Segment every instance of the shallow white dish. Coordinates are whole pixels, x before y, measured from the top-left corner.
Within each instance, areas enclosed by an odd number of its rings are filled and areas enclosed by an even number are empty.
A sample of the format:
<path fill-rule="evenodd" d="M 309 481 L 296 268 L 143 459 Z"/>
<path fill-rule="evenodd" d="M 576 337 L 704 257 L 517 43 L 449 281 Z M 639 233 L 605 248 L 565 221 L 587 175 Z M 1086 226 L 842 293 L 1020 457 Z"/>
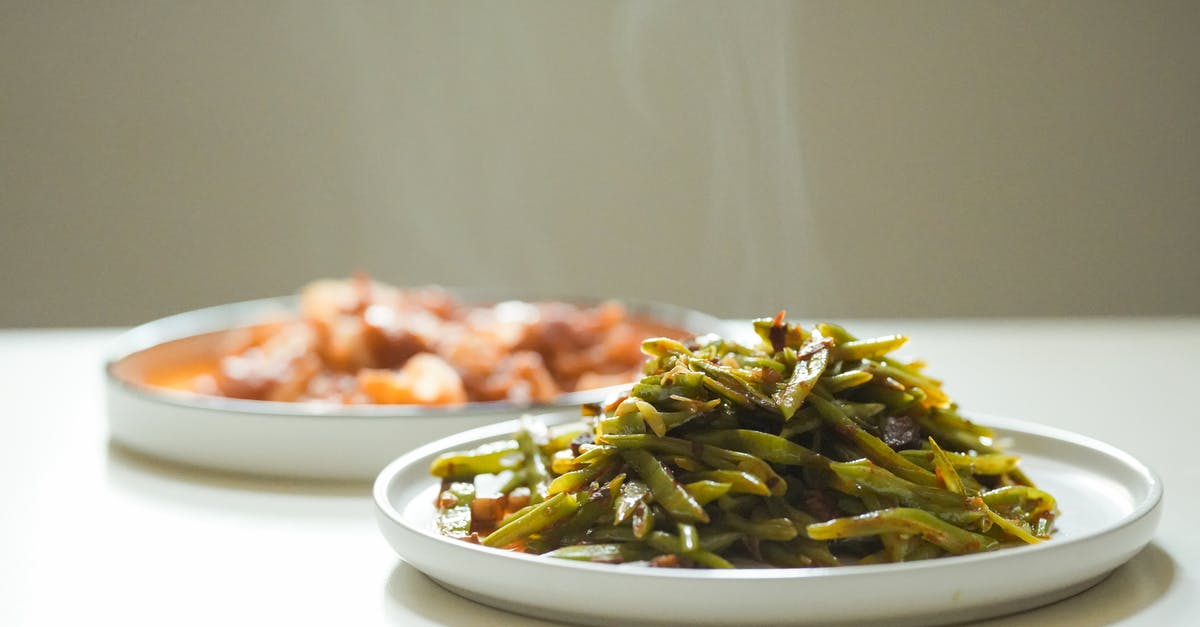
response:
<path fill-rule="evenodd" d="M 822 624 L 882 621 L 889 625 L 954 623 L 1015 612 L 1060 600 L 1092 586 L 1150 542 L 1161 513 L 1162 483 L 1144 464 L 1112 446 L 1073 433 L 1012 420 L 978 416 L 978 421 L 995 428 L 998 437 L 1009 439 L 1008 450 L 1022 457 L 1022 468 L 1042 488 L 1056 496 L 1061 512 L 1056 535 L 1044 544 L 911 563 L 830 568 L 723 571 L 664 569 L 575 562 L 493 549 L 443 537 L 433 529 L 434 501 L 440 483 L 427 472 L 432 459 L 445 451 L 465 449 L 508 436 L 517 429 L 516 421 L 483 427 L 423 446 L 390 463 L 376 481 L 374 491 L 380 530 L 400 556 L 447 589 L 487 605 L 553 620 L 594 624 Z M 547 416 L 548 423 L 578 419 L 575 413 Z"/>
<path fill-rule="evenodd" d="M 159 458 L 228 471 L 305 478 L 370 481 L 397 455 L 437 438 L 512 417 L 514 411 L 541 413 L 603 399 L 623 385 L 564 394 L 553 403 L 523 407 L 506 402 L 471 403 L 450 407 L 406 405 L 355 405 L 272 402 L 205 396 L 143 383 L 148 376 L 163 365 L 209 358 L 221 344 L 213 339 L 226 332 L 295 314 L 299 298 L 290 296 L 211 307 L 164 318 L 131 329 L 116 340 L 106 365 L 106 394 L 110 438 L 121 444 Z M 631 314 L 645 316 L 698 334 L 723 331 L 724 322 L 700 312 L 661 303 L 620 301 Z M 508 300 L 552 300 L 588 304 L 584 299 L 481 290 L 450 290 L 467 303 L 493 303 Z"/>

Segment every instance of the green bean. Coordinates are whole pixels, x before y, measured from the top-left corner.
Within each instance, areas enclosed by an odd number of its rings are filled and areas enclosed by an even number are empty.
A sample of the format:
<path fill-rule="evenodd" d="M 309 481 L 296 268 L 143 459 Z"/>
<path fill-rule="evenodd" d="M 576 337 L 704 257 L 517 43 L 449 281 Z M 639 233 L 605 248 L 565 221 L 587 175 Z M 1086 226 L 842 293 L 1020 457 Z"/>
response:
<path fill-rule="evenodd" d="M 982 438 L 987 436 L 980 436 L 967 430 L 937 420 L 932 412 L 931 414 L 917 416 L 916 421 L 923 430 L 935 437 L 945 446 L 955 451 L 975 451 L 980 453 L 993 454 L 1000 452 Z"/>
<path fill-rule="evenodd" d="M 813 337 L 811 342 L 818 345 L 813 350 L 810 357 L 802 362 L 797 362 L 790 377 L 784 387 L 774 394 L 772 400 L 786 421 L 791 419 L 823 374 L 829 362 L 830 351 L 828 345 L 822 342 L 823 338 L 818 335 Z"/>
<path fill-rule="evenodd" d="M 694 525 L 682 522 L 677 524 L 679 534 L 680 548 L 683 553 L 691 553 L 699 548 L 699 535 Z"/>
<path fill-rule="evenodd" d="M 763 460 L 748 454 L 719 447 L 677 438 L 636 434 L 634 435 L 607 435 L 602 439 L 605 443 L 623 450 L 636 449 L 643 449 L 656 453 L 697 459 L 718 469 L 740 469 L 754 474 L 764 481 L 773 494 L 782 492 L 785 486 L 781 477 Z"/>
<path fill-rule="evenodd" d="M 647 502 L 643 502 L 635 506 L 630 519 L 631 525 L 635 538 L 640 539 L 644 539 L 654 529 L 656 520 L 658 518 L 657 509 Z"/>
<path fill-rule="evenodd" d="M 650 453 L 641 449 L 623 449 L 621 454 L 634 470 L 642 477 L 649 489 L 653 500 L 662 505 L 674 519 L 684 522 L 708 522 L 709 518 L 704 510 L 675 480 L 667 469 Z"/>
<path fill-rule="evenodd" d="M 520 452 L 520 448 L 515 440 L 507 440 L 483 445 L 470 451 L 459 451 L 442 454 L 432 462 L 430 471 L 432 475 L 446 479 L 459 480 L 471 480 L 475 475 L 497 473 L 503 470 L 516 468 L 521 465 L 520 455 L 514 455 Z"/>
<path fill-rule="evenodd" d="M 702 372 L 706 375 L 705 384 L 718 393 L 742 405 L 754 405 L 774 413 L 779 413 L 780 409 L 773 399 L 727 369 L 698 358 L 689 358 L 688 363 L 692 369 Z"/>
<path fill-rule="evenodd" d="M 647 428 L 645 422 L 637 412 L 629 412 L 623 414 L 617 415 L 598 421 L 596 427 L 596 433 L 598 436 L 603 435 L 614 435 L 637 434 L 645 433 Z"/>
<path fill-rule="evenodd" d="M 832 463 L 831 467 L 835 473 L 855 486 L 867 489 L 877 494 L 894 498 L 904 506 L 923 509 L 951 522 L 962 524 L 973 523 L 981 518 L 981 513 L 969 507 L 965 497 L 942 488 L 919 485 L 905 480 L 876 465 L 868 463 Z"/>
<path fill-rule="evenodd" d="M 566 424 L 552 427 L 547 430 L 547 441 L 542 447 L 542 453 L 548 457 L 560 451 L 568 448 L 572 442 L 586 430 L 583 425 L 575 424 Z"/>
<path fill-rule="evenodd" d="M 650 490 L 645 484 L 637 480 L 626 480 L 621 485 L 619 493 L 614 502 L 614 524 L 619 524 L 625 521 L 630 517 L 637 506 L 649 500 L 650 496 Z"/>
<path fill-rule="evenodd" d="M 829 463 L 827 459 L 801 445 L 781 437 L 746 429 L 729 429 L 705 431 L 689 434 L 688 439 L 748 454 L 771 463 L 790 465 L 810 465 L 823 466 Z"/>
<path fill-rule="evenodd" d="M 654 337 L 641 344 L 648 357 L 643 378 L 618 400 L 584 406 L 582 424 L 545 427 L 527 419 L 513 439 L 437 457 L 430 470 L 442 480 L 434 523 L 442 535 L 561 559 L 660 566 L 723 568 L 734 566 L 817 567 L 912 561 L 1041 541 L 1050 537 L 1058 510 L 1054 497 L 1036 488 L 1019 466 L 1019 457 L 1001 452 L 991 430 L 964 418 L 923 363 L 898 360 L 892 354 L 908 340 L 900 334 L 860 339 L 837 325 L 821 324 L 809 329 L 787 322 L 784 313 L 752 323 L 761 342 L 750 346 L 708 335 L 687 342 Z M 492 497 L 497 491 L 506 498 L 473 502 L 475 490 Z M 471 504 L 488 520 L 471 521 Z M 494 510 L 505 503 L 520 508 L 513 512 Z M 497 518 L 502 520 L 490 534 L 479 537 Z M 922 450 L 897 450 L 902 445 L 920 445 Z"/>
<path fill-rule="evenodd" d="M 655 550 L 645 544 L 634 542 L 621 542 L 602 544 L 583 544 L 566 546 L 541 554 L 548 557 L 580 561 L 608 563 L 621 563 L 639 561 L 648 559 L 657 554 Z"/>
<path fill-rule="evenodd" d="M 751 473 L 735 470 L 711 470 L 689 473 L 681 476 L 681 480 L 689 482 L 704 482 L 730 486 L 724 492 L 731 491 L 741 493 L 755 494 L 765 496 L 770 494 L 770 490 L 763 481 Z"/>
<path fill-rule="evenodd" d="M 650 533 L 647 538 L 647 543 L 654 548 L 666 554 L 676 554 L 683 555 L 710 568 L 733 568 L 732 564 L 712 552 L 699 548 L 688 551 L 684 550 L 682 543 L 679 539 L 664 532 L 656 531 Z"/>
<path fill-rule="evenodd" d="M 797 436 L 813 431 L 819 428 L 822 423 L 817 412 L 810 407 L 806 407 L 799 412 L 790 420 L 782 426 L 779 436 L 785 439 L 791 440 Z"/>
<path fill-rule="evenodd" d="M 631 396 L 653 403 L 662 402 L 674 396 L 696 396 L 703 386 L 703 374 L 696 374 L 697 381 L 695 386 L 677 383 L 673 385 L 662 385 L 658 383 L 649 383 L 643 382 L 635 384 L 631 392 Z"/>
<path fill-rule="evenodd" d="M 1037 516 L 1054 511 L 1056 507 L 1056 500 L 1048 493 L 1030 486 L 1004 486 L 980 495 L 989 507 L 1005 509 L 1018 508 L 1022 510 L 1026 510 L 1026 505 L 1031 503 L 1035 506 L 1028 512 L 1030 516 Z"/>
<path fill-rule="evenodd" d="M 965 489 L 963 483 L 956 470 L 953 464 L 946 454 L 938 445 L 933 437 L 929 437 L 928 442 L 933 455 L 933 459 L 936 475 L 943 487 L 953 493 L 961 495 L 965 494 Z"/>
<path fill-rule="evenodd" d="M 1016 470 L 1020 458 L 1016 456 L 997 454 L 970 455 L 948 451 L 944 451 L 947 457 L 956 469 L 972 474 L 987 475 L 1000 475 Z M 900 450 L 901 455 L 928 470 L 933 469 L 932 458 L 932 450 Z"/>
<path fill-rule="evenodd" d="M 833 353 L 833 359 L 839 361 L 855 361 L 870 358 L 879 358 L 901 347 L 908 341 L 908 337 L 901 335 L 888 335 L 880 337 L 868 339 L 839 342 Z"/>
<path fill-rule="evenodd" d="M 744 518 L 733 512 L 725 512 L 722 517 L 722 523 L 733 529 L 744 533 L 748 536 L 767 540 L 786 541 L 796 538 L 799 532 L 794 524 L 786 518 L 776 518 L 759 521 L 754 521 Z"/>
<path fill-rule="evenodd" d="M 1019 539 L 1029 544 L 1035 544 L 1039 543 L 1043 540 L 1033 535 L 1027 525 L 1024 521 L 1011 520 L 1002 516 L 991 509 L 985 504 L 982 508 L 988 519 L 1003 531 L 1009 535 Z"/>
<path fill-rule="evenodd" d="M 546 529 L 575 512 L 579 505 L 575 494 L 559 493 L 532 507 L 523 515 L 511 518 L 481 540 L 482 545 L 499 548 L 505 547 Z"/>
<path fill-rule="evenodd" d="M 946 522 L 926 511 L 912 508 L 896 508 L 870 512 L 851 518 L 842 518 L 810 525 L 807 529 L 810 538 L 822 540 L 842 539 L 876 535 L 883 533 L 903 533 L 917 535 L 951 553 L 960 554 L 991 549 L 997 545 L 997 541 L 986 536 L 968 531 Z"/>
<path fill-rule="evenodd" d="M 861 424 L 865 424 L 885 410 L 887 406 L 881 403 L 867 403 L 837 400 L 836 403 L 841 410 L 848 416 Z"/>
<path fill-rule="evenodd" d="M 826 389 L 831 393 L 835 394 L 870 382 L 874 378 L 871 373 L 861 370 L 851 370 L 834 375 L 830 375 L 825 378 L 823 382 Z"/>
<path fill-rule="evenodd" d="M 785 542 L 764 541 L 760 543 L 760 548 L 766 561 L 774 566 L 785 567 L 840 566 L 841 562 L 828 548 L 825 542 L 817 542 L 799 537 L 793 540 Z"/>
<path fill-rule="evenodd" d="M 821 417 L 829 424 L 835 433 L 859 446 L 866 457 L 911 482 L 932 486 L 937 484 L 937 479 L 933 474 L 909 461 L 889 447 L 886 443 L 862 429 L 835 404 L 815 394 L 811 400 L 820 413 Z"/>
<path fill-rule="evenodd" d="M 525 473 L 521 468 L 513 470 L 505 470 L 495 475 L 495 479 L 504 479 L 499 485 L 495 492 L 499 494 L 507 494 L 519 487 L 527 485 Z"/>
<path fill-rule="evenodd" d="M 887 377 L 899 382 L 907 387 L 914 387 L 923 391 L 934 406 L 944 407 L 949 405 L 949 399 L 941 389 L 937 381 L 889 363 L 867 361 L 863 369 L 877 376 Z"/>
<path fill-rule="evenodd" d="M 685 346 L 676 340 L 662 337 L 652 338 L 643 341 L 641 347 L 643 352 L 654 357 L 664 357 L 670 355 L 690 355 L 693 353 Z"/>
<path fill-rule="evenodd" d="M 545 540 L 554 546 L 577 542 L 585 537 L 588 530 L 610 515 L 612 511 L 613 497 L 612 492 L 604 488 L 589 493 L 586 500 L 579 505 L 578 509 L 560 524 L 543 534 Z"/>
<path fill-rule="evenodd" d="M 615 447 L 600 445 L 587 445 L 590 447 L 585 450 L 581 450 L 580 454 L 574 458 L 572 467 L 576 468 L 609 459 L 615 451 Z"/>
<path fill-rule="evenodd" d="M 523 467 L 527 483 L 530 488 L 532 502 L 536 504 L 545 499 L 547 495 L 550 476 L 540 448 L 534 440 L 534 435 L 525 423 L 515 436 L 523 456 Z"/>
<path fill-rule="evenodd" d="M 806 338 L 803 328 L 798 325 L 788 325 L 780 315 L 774 318 L 760 318 L 752 321 L 752 327 L 765 345 L 773 352 L 777 352 L 787 348 L 797 348 L 802 345 Z"/>
<path fill-rule="evenodd" d="M 547 495 L 552 495 L 557 493 L 578 491 L 602 475 L 615 471 L 616 465 L 615 460 L 610 462 L 600 462 L 591 464 L 580 469 L 568 472 L 555 477 L 547 486 Z"/>

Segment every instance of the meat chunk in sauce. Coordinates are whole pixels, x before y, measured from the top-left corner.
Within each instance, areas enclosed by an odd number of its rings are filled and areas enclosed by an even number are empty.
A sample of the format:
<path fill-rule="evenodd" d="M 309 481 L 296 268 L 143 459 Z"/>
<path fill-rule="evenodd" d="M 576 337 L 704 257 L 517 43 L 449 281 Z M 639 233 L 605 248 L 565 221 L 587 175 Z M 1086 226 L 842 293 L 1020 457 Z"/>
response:
<path fill-rule="evenodd" d="M 548 402 L 565 392 L 630 382 L 638 378 L 645 357 L 639 349 L 643 338 L 664 335 L 684 340 L 689 333 L 630 316 L 622 306 L 613 302 L 590 308 L 555 302 L 532 303 L 508 302 L 490 306 L 468 306 L 439 288 L 406 291 L 360 276 L 351 279 L 317 281 L 301 292 L 300 318 L 224 356 L 216 372 L 195 379 L 194 389 L 201 393 L 260 400 L 289 401 L 323 400 L 349 403 L 456 404 L 479 401 Z"/>

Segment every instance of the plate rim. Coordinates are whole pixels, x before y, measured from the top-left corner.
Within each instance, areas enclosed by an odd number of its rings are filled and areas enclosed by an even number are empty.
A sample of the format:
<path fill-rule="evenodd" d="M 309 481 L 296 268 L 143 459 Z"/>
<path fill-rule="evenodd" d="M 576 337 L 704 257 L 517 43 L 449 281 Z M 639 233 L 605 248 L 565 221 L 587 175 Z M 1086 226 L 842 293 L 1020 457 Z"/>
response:
<path fill-rule="evenodd" d="M 388 494 L 393 484 L 404 470 L 430 456 L 488 438 L 497 438 L 513 431 L 519 420 L 514 419 L 469 430 L 431 442 L 405 453 L 385 466 L 374 483 L 372 491 L 378 515 L 410 532 L 440 543 L 463 555 L 478 555 L 485 559 L 504 559 L 574 571 L 620 574 L 626 576 L 707 581 L 776 580 L 857 577 L 919 571 L 996 560 L 998 556 L 1016 559 L 1028 554 L 1069 551 L 1075 546 L 1134 525 L 1157 510 L 1163 501 L 1164 487 L 1161 477 L 1149 466 L 1131 454 L 1109 443 L 1064 429 L 1027 421 L 985 414 L 964 412 L 963 416 L 988 427 L 1068 442 L 1103 454 L 1120 462 L 1142 480 L 1147 495 L 1134 504 L 1130 512 L 1110 524 L 1055 542 L 1051 540 L 1039 544 L 1004 548 L 997 551 L 951 556 L 911 562 L 830 567 L 733 569 L 669 569 L 635 568 L 548 558 L 476 545 L 443 536 L 410 524 L 402 512 L 391 504 Z M 579 418 L 560 412 L 538 417 L 554 420 L 553 424 Z M 400 556 L 405 556 L 393 547 Z"/>

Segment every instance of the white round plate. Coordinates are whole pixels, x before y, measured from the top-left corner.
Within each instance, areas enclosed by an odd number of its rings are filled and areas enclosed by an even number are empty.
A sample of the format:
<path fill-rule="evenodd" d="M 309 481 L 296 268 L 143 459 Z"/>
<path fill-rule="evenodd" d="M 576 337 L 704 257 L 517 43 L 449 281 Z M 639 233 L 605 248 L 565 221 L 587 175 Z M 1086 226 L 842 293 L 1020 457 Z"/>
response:
<path fill-rule="evenodd" d="M 1039 486 L 1056 496 L 1061 513 L 1054 538 L 1041 544 L 911 563 L 800 569 L 764 569 L 729 571 L 668 569 L 576 562 L 494 549 L 442 537 L 433 529 L 434 503 L 440 482 L 427 472 L 433 459 L 444 452 L 469 448 L 511 435 L 517 428 L 516 421 L 480 428 L 435 442 L 400 457 L 386 467 L 374 485 L 378 521 L 385 537 L 400 556 L 444 587 L 463 596 L 494 607 L 558 621 L 594 624 L 814 624 L 883 622 L 889 625 L 954 623 L 1015 612 L 1054 602 L 1087 589 L 1134 555 L 1150 541 L 1161 513 L 1162 482 L 1142 463 L 1114 447 L 1073 433 L 1007 419 L 976 417 L 1009 441 L 1008 450 L 1022 457 L 1022 468 Z M 573 413 L 550 416 L 552 422 L 578 419 Z"/>
<path fill-rule="evenodd" d="M 296 314 L 299 298 L 292 296 L 224 305 L 171 316 L 134 328 L 117 338 L 106 366 L 107 410 L 110 436 L 115 442 L 154 456 L 194 465 L 230 471 L 303 478 L 370 481 L 397 455 L 437 438 L 510 418 L 515 411 L 542 413 L 602 400 L 622 385 L 561 395 L 554 403 L 524 407 L 507 402 L 468 403 L 460 406 L 360 405 L 272 402 L 205 396 L 144 383 L 149 376 L 166 365 L 216 358 L 223 346 L 219 339 L 229 331 Z M 699 312 L 661 303 L 620 301 L 631 314 L 648 317 L 697 334 L 723 332 L 726 322 Z M 484 290 L 449 290 L 467 303 L 493 303 L 509 300 L 540 301 L 553 300 L 591 305 L 601 301 Z"/>

